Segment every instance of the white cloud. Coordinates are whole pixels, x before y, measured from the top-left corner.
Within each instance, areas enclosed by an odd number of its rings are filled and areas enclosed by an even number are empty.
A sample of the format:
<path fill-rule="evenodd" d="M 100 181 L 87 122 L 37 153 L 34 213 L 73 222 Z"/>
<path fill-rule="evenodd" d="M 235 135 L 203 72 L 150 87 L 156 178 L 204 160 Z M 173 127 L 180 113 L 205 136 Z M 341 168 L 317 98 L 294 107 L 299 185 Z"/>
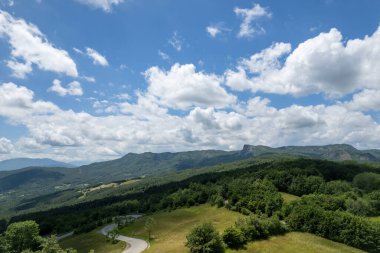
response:
<path fill-rule="evenodd" d="M 223 34 L 224 33 L 229 32 L 232 30 L 224 26 L 223 22 L 218 22 L 220 23 L 213 24 L 206 27 L 206 32 L 213 38 L 214 38 Z"/>
<path fill-rule="evenodd" d="M 120 100 L 130 100 L 131 98 L 131 96 L 127 93 L 121 93 L 115 96 Z"/>
<path fill-rule="evenodd" d="M 323 33 L 300 44 L 283 60 L 280 59 L 290 52 L 290 44 L 278 43 L 271 47 L 240 62 L 234 71 L 226 71 L 227 84 L 236 90 L 250 89 L 254 92 L 260 91 L 281 94 L 290 94 L 298 96 L 310 94 L 322 93 L 334 97 L 346 94 L 363 88 L 374 89 L 378 88 L 380 81 L 379 73 L 380 69 L 380 26 L 375 33 L 362 39 L 349 40 L 344 44 L 341 33 L 336 29 L 332 29 L 327 33 Z"/>
<path fill-rule="evenodd" d="M 213 74 L 207 74 L 200 72 L 196 72 L 194 64 L 188 64 L 186 65 L 174 64 L 168 72 L 157 67 L 153 67 L 147 70 L 145 74 L 148 84 L 147 94 L 155 99 L 160 104 L 167 107 L 179 109 L 187 109 L 194 106 L 204 106 L 227 107 L 234 103 L 236 98 L 228 93 L 221 85 L 224 79 Z"/>
<path fill-rule="evenodd" d="M 83 95 L 83 91 L 80 83 L 76 81 L 70 82 L 67 86 L 67 88 L 63 87 L 58 79 L 56 79 L 53 81 L 53 85 L 48 89 L 49 92 L 53 92 L 58 94 L 60 96 L 65 96 L 69 95 L 74 96 L 81 96 Z"/>
<path fill-rule="evenodd" d="M 7 154 L 11 153 L 12 149 L 13 149 L 13 145 L 11 141 L 9 139 L 2 137 L 0 139 L 0 154 Z"/>
<path fill-rule="evenodd" d="M 37 115 L 42 114 L 46 114 L 55 112 L 58 108 L 53 104 L 49 102 L 39 101 L 33 101 L 34 93 L 30 90 L 25 87 L 17 85 L 13 83 L 5 83 L 0 86 L 0 115 L 14 120 L 18 121 L 19 118 L 27 117 L 31 117 L 33 114 Z"/>
<path fill-rule="evenodd" d="M 75 0 L 78 2 L 89 6 L 94 8 L 101 9 L 106 12 L 110 12 L 112 10 L 112 6 L 115 5 L 115 6 L 124 2 L 124 0 Z"/>
<path fill-rule="evenodd" d="M 28 73 L 32 72 L 32 66 L 31 62 L 27 62 L 23 63 L 24 62 L 18 62 L 13 60 L 9 60 L 8 62 L 7 60 L 7 66 L 13 71 L 12 75 L 18 78 L 24 79 Z"/>
<path fill-rule="evenodd" d="M 258 53 L 251 56 L 250 59 L 243 59 L 241 62 L 242 65 L 252 73 L 265 73 L 281 67 L 281 62 L 280 64 L 279 58 L 290 53 L 291 51 L 291 45 L 287 43 L 275 43 L 270 47 Z"/>
<path fill-rule="evenodd" d="M 348 108 L 353 110 L 368 111 L 372 110 L 376 111 L 380 111 L 380 88 L 379 90 L 371 89 L 365 89 L 358 93 L 354 94 L 352 100 L 348 102 L 344 103 Z"/>
<path fill-rule="evenodd" d="M 92 82 L 91 83 L 97 82 L 96 81 L 95 77 L 89 76 L 82 76 L 80 77 L 88 82 Z"/>
<path fill-rule="evenodd" d="M 95 50 L 91 48 L 87 47 L 86 49 L 86 53 L 93 61 L 93 62 L 95 65 L 108 66 L 109 64 L 106 58 Z"/>
<path fill-rule="evenodd" d="M 261 51 L 261 52 L 253 55 L 248 59 L 244 59 L 240 61 L 236 71 L 227 70 L 225 74 L 227 79 L 227 84 L 232 88 L 236 90 L 241 91 L 249 89 L 254 86 L 253 81 L 249 79 L 245 70 L 253 74 L 259 74 L 263 75 L 274 70 L 278 69 L 281 65 L 279 59 L 282 56 L 289 53 L 291 49 L 291 45 L 286 43 L 275 43 L 270 47 Z"/>
<path fill-rule="evenodd" d="M 177 32 L 174 32 L 172 36 L 169 40 L 170 41 L 168 41 L 171 46 L 177 51 L 181 51 L 182 49 L 183 43 L 184 43 L 182 38 L 179 36 Z"/>
<path fill-rule="evenodd" d="M 170 60 L 170 59 L 169 55 L 165 53 L 160 50 L 159 49 L 158 54 L 161 58 L 163 60 Z"/>
<path fill-rule="evenodd" d="M 74 47 L 73 49 L 76 53 L 84 55 L 82 54 L 86 54 L 81 50 L 79 49 Z"/>
<path fill-rule="evenodd" d="M 215 38 L 219 33 L 220 35 L 221 31 L 219 27 L 215 26 L 207 26 L 206 29 L 207 33 L 212 37 Z"/>
<path fill-rule="evenodd" d="M 52 45 L 35 25 L 28 23 L 22 19 L 16 19 L 10 14 L 4 11 L 0 11 L 0 37 L 7 37 L 10 45 L 11 45 L 11 53 L 12 59 L 7 62 L 7 64 L 13 71 L 13 75 L 17 77 L 23 78 L 32 71 L 32 64 L 36 65 L 39 69 L 61 73 L 74 77 L 78 76 L 76 65 L 65 50 L 58 49 Z"/>
<path fill-rule="evenodd" d="M 218 109 L 213 106 L 193 107 L 180 116 L 172 114 L 147 92 L 138 94 L 137 102 L 123 101 L 115 103 L 108 100 L 100 100 L 97 106 L 100 110 L 109 110 L 107 115 L 95 116 L 87 113 L 61 109 L 52 103 L 35 99 L 32 91 L 25 87 L 8 83 L 0 85 L 0 116 L 14 125 L 21 125 L 27 127 L 28 133 L 13 144 L 12 155 L 41 155 L 63 160 L 86 160 L 109 159 L 131 152 L 140 152 L 151 151 L 155 152 L 203 149 L 240 149 L 245 143 L 275 146 L 292 145 L 312 145 L 336 143 L 348 143 L 360 148 L 378 148 L 378 141 L 373 136 L 380 136 L 380 126 L 371 117 L 360 112 L 351 110 L 344 104 L 307 106 L 295 105 L 279 109 L 270 106 L 270 102 L 267 98 L 255 97 L 244 103 L 237 104 L 236 108 Z M 164 77 L 168 75 L 169 71 L 164 73 Z M 204 73 L 194 73 L 209 76 Z"/>
<path fill-rule="evenodd" d="M 240 29 L 238 35 L 238 37 L 243 38 L 250 38 L 258 34 L 265 33 L 265 29 L 262 27 L 257 25 L 257 23 L 253 28 L 252 22 L 263 17 L 271 17 L 272 14 L 269 12 L 264 8 L 258 4 L 254 4 L 252 8 L 250 9 L 245 9 L 237 7 L 234 8 L 234 10 L 235 14 L 243 19 L 242 24 L 241 22 Z"/>

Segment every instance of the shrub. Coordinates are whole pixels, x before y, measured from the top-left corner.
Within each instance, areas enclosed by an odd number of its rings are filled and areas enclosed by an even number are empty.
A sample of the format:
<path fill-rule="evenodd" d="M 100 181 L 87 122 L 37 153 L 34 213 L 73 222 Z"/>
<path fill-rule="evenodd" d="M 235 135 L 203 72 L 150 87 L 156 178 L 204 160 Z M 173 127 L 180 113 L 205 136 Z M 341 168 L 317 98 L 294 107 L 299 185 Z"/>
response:
<path fill-rule="evenodd" d="M 224 242 L 229 248 L 233 249 L 237 249 L 241 248 L 245 245 L 247 241 L 244 235 L 241 230 L 240 230 L 235 227 L 228 227 L 224 232 L 222 236 Z"/>
<path fill-rule="evenodd" d="M 211 223 L 204 223 L 204 224 L 194 227 L 190 233 L 187 237 L 187 241 L 186 245 L 190 250 L 191 253 L 221 253 L 225 252 L 223 243 L 221 238 L 219 234 L 212 225 Z"/>
<path fill-rule="evenodd" d="M 260 239 L 265 239 L 272 235 L 276 235 L 284 233 L 286 229 L 285 225 L 281 222 L 277 216 L 273 216 L 269 218 L 264 216 L 251 215 L 249 218 L 243 219 L 239 219 L 236 223 L 236 227 L 241 230 L 244 236 L 248 241 L 252 241 Z"/>

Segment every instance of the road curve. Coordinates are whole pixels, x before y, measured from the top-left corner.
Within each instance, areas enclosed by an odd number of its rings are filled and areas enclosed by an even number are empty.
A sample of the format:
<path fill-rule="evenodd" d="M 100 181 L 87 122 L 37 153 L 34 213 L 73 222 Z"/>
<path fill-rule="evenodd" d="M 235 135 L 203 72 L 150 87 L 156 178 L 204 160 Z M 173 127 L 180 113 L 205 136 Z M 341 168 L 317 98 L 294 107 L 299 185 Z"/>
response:
<path fill-rule="evenodd" d="M 148 244 L 146 241 L 139 239 L 128 237 L 121 235 L 117 235 L 116 239 L 122 241 L 126 242 L 129 246 L 130 247 L 126 249 L 121 253 L 139 253 L 143 252 L 147 247 L 148 249 Z M 108 232 L 112 231 L 113 229 L 117 227 L 117 224 L 109 224 L 101 229 L 100 232 L 102 234 L 106 236 L 107 236 Z"/>

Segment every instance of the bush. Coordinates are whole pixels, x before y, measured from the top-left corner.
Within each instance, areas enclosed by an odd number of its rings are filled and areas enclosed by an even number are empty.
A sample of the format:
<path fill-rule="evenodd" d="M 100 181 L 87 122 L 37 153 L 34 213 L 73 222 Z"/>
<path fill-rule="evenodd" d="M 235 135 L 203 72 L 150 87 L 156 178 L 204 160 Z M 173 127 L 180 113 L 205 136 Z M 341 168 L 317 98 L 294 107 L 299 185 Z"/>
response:
<path fill-rule="evenodd" d="M 186 245 L 190 250 L 191 253 L 221 253 L 225 252 L 223 243 L 219 234 L 212 225 L 211 223 L 204 223 L 204 224 L 194 227 L 190 233 L 187 237 L 187 241 Z"/>
<path fill-rule="evenodd" d="M 222 238 L 224 242 L 229 248 L 234 249 L 238 249 L 243 247 L 247 242 L 247 241 L 242 231 L 234 227 L 228 227 L 224 232 L 222 236 Z"/>
<path fill-rule="evenodd" d="M 367 198 L 371 206 L 375 213 L 375 215 L 380 215 L 380 190 L 372 192 L 367 195 Z"/>
<path fill-rule="evenodd" d="M 245 238 L 249 241 L 254 241 L 260 239 L 265 239 L 272 235 L 282 234 L 287 231 L 285 225 L 281 222 L 277 216 L 273 216 L 269 218 L 262 216 L 252 215 L 248 218 L 244 219 L 240 219 L 236 222 L 236 226 L 243 234 Z"/>
<path fill-rule="evenodd" d="M 348 199 L 346 202 L 346 207 L 347 211 L 353 214 L 361 216 L 369 216 L 375 214 L 375 211 L 368 201 L 364 199 L 360 198 L 359 198 L 355 200 L 352 199 Z"/>

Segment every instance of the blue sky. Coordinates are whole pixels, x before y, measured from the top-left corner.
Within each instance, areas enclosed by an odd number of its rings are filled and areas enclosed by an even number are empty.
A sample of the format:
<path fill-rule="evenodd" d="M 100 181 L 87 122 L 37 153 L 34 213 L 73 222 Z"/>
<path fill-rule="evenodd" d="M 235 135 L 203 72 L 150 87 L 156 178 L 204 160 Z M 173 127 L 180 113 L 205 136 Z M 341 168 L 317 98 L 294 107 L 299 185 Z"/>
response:
<path fill-rule="evenodd" d="M 380 1 L 331 0 L 307 1 L 250 1 L 228 0 L 193 1 L 169 0 L 0 0 L 0 123 L 0 159 L 23 156 L 34 157 L 47 157 L 67 161 L 92 161 L 114 158 L 129 152 L 152 152 L 204 149 L 239 150 L 244 143 L 274 146 L 293 145 L 315 145 L 335 143 L 347 143 L 359 148 L 378 148 L 380 97 Z"/>

